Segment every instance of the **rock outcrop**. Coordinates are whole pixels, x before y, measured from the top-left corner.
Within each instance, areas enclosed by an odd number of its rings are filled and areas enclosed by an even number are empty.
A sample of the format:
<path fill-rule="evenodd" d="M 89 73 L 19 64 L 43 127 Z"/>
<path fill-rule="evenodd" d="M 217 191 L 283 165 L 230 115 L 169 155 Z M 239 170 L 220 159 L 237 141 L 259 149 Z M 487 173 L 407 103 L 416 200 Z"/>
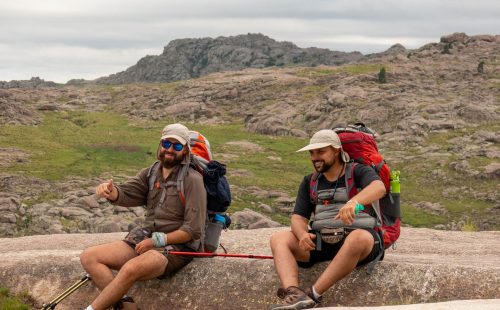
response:
<path fill-rule="evenodd" d="M 497 261 L 500 256 L 500 232 L 482 232 L 466 233 L 404 228 L 396 250 L 388 250 L 383 262 L 379 263 L 372 275 L 368 275 L 365 268 L 361 268 L 338 283 L 324 295 L 324 306 L 367 306 L 422 303 L 456 300 L 479 299 L 500 299 L 500 268 Z M 278 301 L 275 294 L 278 283 L 271 260 L 261 260 L 221 258 L 198 259 L 168 280 L 149 280 L 135 285 L 129 292 L 144 309 L 162 309 L 166 308 L 187 309 L 262 309 L 268 304 Z M 16 292 L 24 290 L 29 291 L 40 305 L 50 300 L 72 284 L 84 274 L 80 266 L 78 256 L 82 249 L 92 245 L 117 240 L 123 237 L 124 233 L 86 234 L 35 236 L 10 239 L 0 239 L 0 283 Z M 289 228 L 271 228 L 248 231 L 228 231 L 223 234 L 222 241 L 230 253 L 270 254 L 268 243 L 270 235 L 277 230 Z M 99 292 L 90 285 L 86 285 L 61 303 L 58 309 L 76 309 L 85 307 Z M 301 269 L 302 286 L 310 285 L 326 266 L 326 262 L 307 270 Z"/>
<path fill-rule="evenodd" d="M 0 89 L 17 88 L 30 89 L 46 87 L 54 87 L 58 86 L 58 84 L 54 82 L 50 81 L 45 81 L 45 80 L 38 77 L 33 77 L 29 80 L 13 80 L 8 82 L 6 81 L 0 81 Z"/>
<path fill-rule="evenodd" d="M 261 68 L 273 66 L 280 66 L 299 65 L 303 66 L 330 65 L 336 65 L 361 59 L 363 55 L 358 52 L 345 53 L 318 48 L 300 48 L 289 42 L 278 42 L 262 34 L 249 34 L 229 37 L 190 39 L 180 39 L 171 41 L 164 49 L 163 54 L 156 56 L 147 56 L 143 58 L 135 65 L 122 72 L 97 79 L 96 83 L 111 84 L 119 84 L 139 82 L 168 82 L 195 78 L 216 72 L 227 71 L 235 71 L 247 68 Z"/>

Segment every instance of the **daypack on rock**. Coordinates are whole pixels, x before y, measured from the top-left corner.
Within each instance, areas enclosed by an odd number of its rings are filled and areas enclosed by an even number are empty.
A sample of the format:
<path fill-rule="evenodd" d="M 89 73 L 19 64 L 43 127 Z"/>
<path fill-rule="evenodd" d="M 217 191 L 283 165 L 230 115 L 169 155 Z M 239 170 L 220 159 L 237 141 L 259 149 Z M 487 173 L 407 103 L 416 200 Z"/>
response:
<path fill-rule="evenodd" d="M 230 189 L 226 176 L 226 166 L 218 161 L 213 160 L 209 142 L 203 135 L 195 131 L 190 131 L 190 145 L 191 151 L 190 166 L 186 165 L 181 168 L 175 181 L 167 182 L 166 186 L 176 186 L 182 204 L 185 205 L 184 186 L 184 179 L 190 167 L 194 169 L 203 175 L 204 185 L 207 192 L 207 220 L 205 230 L 204 248 L 206 252 L 212 252 L 216 251 L 220 244 L 220 236 L 222 229 L 227 229 L 231 223 L 230 217 L 225 213 L 231 202 L 231 196 Z M 149 169 L 147 176 L 148 178 L 148 184 L 150 191 L 155 185 L 155 175 L 153 172 L 160 166 L 160 161 L 156 161 Z"/>
<path fill-rule="evenodd" d="M 375 139 L 377 135 L 373 130 L 361 123 L 357 123 L 353 125 L 339 126 L 332 129 L 339 135 L 343 148 L 349 155 L 352 160 L 356 162 L 371 166 L 378 174 L 386 188 L 386 194 L 379 202 L 382 223 L 379 228 L 383 234 L 383 239 L 385 248 L 390 247 L 398 238 L 400 234 L 401 213 L 400 202 L 400 193 L 391 191 L 391 172 L 389 167 L 380 153 L 379 153 Z M 357 194 L 358 189 L 355 185 L 349 193 L 350 198 Z"/>

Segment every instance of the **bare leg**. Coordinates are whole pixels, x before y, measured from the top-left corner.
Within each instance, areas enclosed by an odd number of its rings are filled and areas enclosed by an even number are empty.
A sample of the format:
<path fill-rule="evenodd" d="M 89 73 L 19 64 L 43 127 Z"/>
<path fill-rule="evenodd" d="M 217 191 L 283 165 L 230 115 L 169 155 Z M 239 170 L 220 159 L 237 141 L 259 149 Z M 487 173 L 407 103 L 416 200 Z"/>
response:
<path fill-rule="evenodd" d="M 92 304 L 92 307 L 96 310 L 106 309 L 116 303 L 130 288 L 137 280 L 146 280 L 158 277 L 163 274 L 168 262 L 165 256 L 159 252 L 154 250 L 151 250 L 130 260 L 124 264 L 116 276 L 102 291 L 100 295 L 96 298 Z"/>
<path fill-rule="evenodd" d="M 283 231 L 273 234 L 270 240 L 270 244 L 274 258 L 275 269 L 280 280 L 282 287 L 286 288 L 290 286 L 298 286 L 299 282 L 298 275 L 298 268 L 297 261 L 308 261 L 310 253 L 300 249 L 298 241 L 294 234 L 290 231 Z"/>
<path fill-rule="evenodd" d="M 94 246 L 86 249 L 80 254 L 80 260 L 83 267 L 91 277 L 95 285 L 102 291 L 113 279 L 113 275 L 111 270 L 118 270 L 129 260 L 138 256 L 132 248 L 122 241 L 116 241 L 116 242 Z"/>
<path fill-rule="evenodd" d="M 314 287 L 317 293 L 322 294 L 337 282 L 350 273 L 356 268 L 357 263 L 367 257 L 371 253 L 374 243 L 374 237 L 367 231 L 359 229 L 350 233 L 345 240 L 340 250 L 325 270 L 318 279 L 314 285 Z"/>

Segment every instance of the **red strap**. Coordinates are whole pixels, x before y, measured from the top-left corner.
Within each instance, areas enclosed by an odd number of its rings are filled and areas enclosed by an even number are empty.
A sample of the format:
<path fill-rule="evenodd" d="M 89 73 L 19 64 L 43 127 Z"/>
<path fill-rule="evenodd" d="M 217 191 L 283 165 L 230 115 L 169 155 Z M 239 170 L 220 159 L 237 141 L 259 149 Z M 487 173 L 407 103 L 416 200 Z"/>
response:
<path fill-rule="evenodd" d="M 179 197 L 181 201 L 181 203 L 185 208 L 185 198 L 182 192 L 179 190 L 178 193 L 179 193 Z"/>

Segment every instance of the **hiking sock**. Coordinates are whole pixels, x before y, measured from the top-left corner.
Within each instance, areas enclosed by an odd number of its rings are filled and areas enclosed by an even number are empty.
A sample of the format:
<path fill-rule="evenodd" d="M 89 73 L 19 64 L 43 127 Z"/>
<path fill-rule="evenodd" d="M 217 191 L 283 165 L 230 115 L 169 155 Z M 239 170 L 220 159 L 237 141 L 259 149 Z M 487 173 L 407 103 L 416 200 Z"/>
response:
<path fill-rule="evenodd" d="M 321 300 L 322 295 L 317 293 L 313 285 L 312 287 L 312 291 L 313 295 L 316 300 Z"/>

